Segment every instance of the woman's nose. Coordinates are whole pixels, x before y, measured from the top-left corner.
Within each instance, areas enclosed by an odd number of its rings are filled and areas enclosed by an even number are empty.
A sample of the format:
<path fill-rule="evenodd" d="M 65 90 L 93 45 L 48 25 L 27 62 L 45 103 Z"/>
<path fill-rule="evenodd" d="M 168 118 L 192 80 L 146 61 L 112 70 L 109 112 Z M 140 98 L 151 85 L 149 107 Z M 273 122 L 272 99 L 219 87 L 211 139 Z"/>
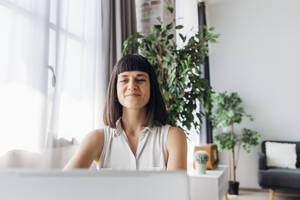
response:
<path fill-rule="evenodd" d="M 137 86 L 136 85 L 135 80 L 130 80 L 128 84 L 128 89 L 135 90 L 136 90 Z"/>

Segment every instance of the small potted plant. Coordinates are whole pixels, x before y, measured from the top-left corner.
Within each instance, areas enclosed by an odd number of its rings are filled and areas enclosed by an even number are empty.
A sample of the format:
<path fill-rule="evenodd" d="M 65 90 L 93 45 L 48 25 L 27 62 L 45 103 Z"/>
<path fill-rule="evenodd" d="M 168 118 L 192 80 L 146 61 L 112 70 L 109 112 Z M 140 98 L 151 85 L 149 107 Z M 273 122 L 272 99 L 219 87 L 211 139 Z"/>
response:
<path fill-rule="evenodd" d="M 238 158 L 241 146 L 246 152 L 250 153 L 251 147 L 258 145 L 260 137 L 260 135 L 258 132 L 245 128 L 244 127 L 239 134 L 234 128 L 234 125 L 239 124 L 242 122 L 243 117 L 248 117 L 253 122 L 253 117 L 245 112 L 243 107 L 241 106 L 242 100 L 236 92 L 230 93 L 224 92 L 218 94 L 214 96 L 214 107 L 213 105 L 212 113 L 210 117 L 212 121 L 214 129 L 214 135 L 216 132 L 215 141 L 219 150 L 227 150 L 230 152 L 231 162 L 230 164 L 231 174 L 229 185 L 228 193 L 238 195 L 239 187 L 239 183 L 236 178 L 236 170 L 238 162 Z"/>
<path fill-rule="evenodd" d="M 208 153 L 205 151 L 199 150 L 194 153 L 194 156 L 196 168 L 198 174 L 205 174 L 206 172 L 206 165 L 209 158 L 208 157 Z"/>

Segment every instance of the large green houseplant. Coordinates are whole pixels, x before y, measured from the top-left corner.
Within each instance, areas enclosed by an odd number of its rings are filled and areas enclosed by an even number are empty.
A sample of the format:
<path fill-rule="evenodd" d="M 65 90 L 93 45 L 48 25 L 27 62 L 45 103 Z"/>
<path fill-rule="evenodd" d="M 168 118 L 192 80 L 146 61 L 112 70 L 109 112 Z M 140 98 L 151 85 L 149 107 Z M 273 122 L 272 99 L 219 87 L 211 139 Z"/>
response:
<path fill-rule="evenodd" d="M 204 62 L 204 58 L 208 55 L 208 42 L 215 42 L 218 35 L 212 33 L 213 28 L 207 28 L 202 32 L 198 32 L 187 40 L 187 36 L 180 34 L 179 35 L 184 44 L 182 48 L 178 48 L 174 39 L 174 28 L 178 30 L 183 28 L 183 24 L 175 26 L 175 20 L 168 24 L 164 24 L 158 17 L 158 23 L 151 28 L 151 33 L 147 34 L 137 33 L 127 38 L 124 43 L 123 48 L 123 55 L 133 52 L 137 52 L 145 56 L 153 66 L 156 72 L 162 95 L 165 102 L 167 111 L 169 115 L 169 120 L 171 124 L 181 127 L 187 135 L 193 126 L 198 131 L 201 127 L 201 120 L 205 112 L 196 111 L 197 107 L 200 103 L 204 105 L 205 111 L 209 111 L 212 105 L 212 97 L 211 99 L 212 90 L 206 79 L 200 77 L 201 73 L 200 66 Z M 165 8 L 173 13 L 173 8 L 167 7 Z"/>
<path fill-rule="evenodd" d="M 260 137 L 260 135 L 258 132 L 245 128 L 243 128 L 239 134 L 233 127 L 237 124 L 241 124 L 243 117 L 248 117 L 253 122 L 253 117 L 245 112 L 243 107 L 241 106 L 242 100 L 236 92 L 231 93 L 223 92 L 224 93 L 219 93 L 214 96 L 214 105 L 212 111 L 211 118 L 213 125 L 214 129 L 214 133 L 217 132 L 219 133 L 215 136 L 215 141 L 218 146 L 218 150 L 228 150 L 230 153 L 231 161 L 230 165 L 231 171 L 231 181 L 229 181 L 229 194 L 238 194 L 239 183 L 236 179 L 236 168 L 237 168 L 239 152 L 241 146 L 246 152 L 250 153 L 251 147 L 258 145 Z"/>

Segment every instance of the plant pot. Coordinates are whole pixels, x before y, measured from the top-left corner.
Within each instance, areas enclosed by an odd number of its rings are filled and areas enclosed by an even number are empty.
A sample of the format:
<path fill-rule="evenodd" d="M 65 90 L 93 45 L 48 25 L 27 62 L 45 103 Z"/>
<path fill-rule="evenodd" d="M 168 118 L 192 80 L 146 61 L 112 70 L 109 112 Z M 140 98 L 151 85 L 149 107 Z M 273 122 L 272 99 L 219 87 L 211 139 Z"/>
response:
<path fill-rule="evenodd" d="M 201 163 L 197 163 L 196 161 L 196 169 L 198 174 L 206 174 L 206 162 Z"/>
<path fill-rule="evenodd" d="M 229 181 L 228 193 L 230 194 L 237 195 L 239 194 L 239 182 L 237 182 Z"/>

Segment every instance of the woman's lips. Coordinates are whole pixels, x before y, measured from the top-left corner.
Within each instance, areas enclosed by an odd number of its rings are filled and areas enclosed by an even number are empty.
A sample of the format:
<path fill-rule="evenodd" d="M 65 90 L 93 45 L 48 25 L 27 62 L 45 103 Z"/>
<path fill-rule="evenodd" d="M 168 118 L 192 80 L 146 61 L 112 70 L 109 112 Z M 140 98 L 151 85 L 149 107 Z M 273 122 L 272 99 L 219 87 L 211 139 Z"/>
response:
<path fill-rule="evenodd" d="M 141 95 L 137 94 L 134 93 L 132 94 L 125 95 L 127 96 L 134 97 L 139 96 Z"/>

